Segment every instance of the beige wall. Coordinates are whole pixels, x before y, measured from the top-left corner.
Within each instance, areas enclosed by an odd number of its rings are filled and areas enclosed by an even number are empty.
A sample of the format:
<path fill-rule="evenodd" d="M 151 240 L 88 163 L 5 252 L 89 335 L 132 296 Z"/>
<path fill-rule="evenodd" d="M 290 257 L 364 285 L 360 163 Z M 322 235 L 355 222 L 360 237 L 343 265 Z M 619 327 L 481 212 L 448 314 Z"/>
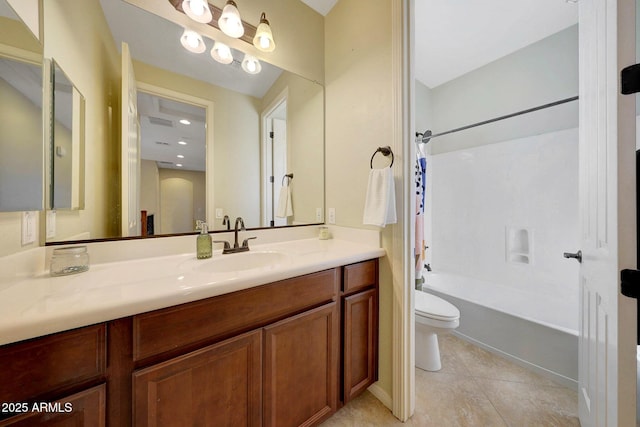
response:
<path fill-rule="evenodd" d="M 322 178 L 324 173 L 324 129 L 323 125 L 324 109 L 324 92 L 322 86 L 288 72 L 283 72 L 262 99 L 262 114 L 284 89 L 288 89 L 287 106 L 287 172 L 295 174 L 292 183 L 292 195 L 294 214 L 290 219 L 291 223 L 316 223 L 316 208 L 322 208 L 324 204 L 324 182 Z M 276 188 L 279 188 L 280 182 L 276 181 Z"/>
<path fill-rule="evenodd" d="M 57 240 L 87 232 L 92 236 L 108 237 L 119 234 L 119 222 L 108 218 L 118 218 L 113 213 L 119 211 L 120 186 L 119 181 L 119 146 L 113 138 L 119 134 L 111 129 L 109 105 L 113 107 L 113 117 L 118 117 L 120 65 L 119 55 L 100 7 L 98 0 L 85 0 L 81 2 L 58 0 L 48 0 L 44 3 L 45 29 L 45 57 L 53 58 L 86 99 L 85 130 L 86 180 L 85 209 L 80 211 L 57 211 Z"/>
<path fill-rule="evenodd" d="M 390 145 L 394 138 L 392 123 L 395 112 L 392 88 L 392 2 L 372 2 L 368 0 L 340 0 L 325 19 L 326 143 L 326 207 L 336 209 L 336 221 L 338 225 L 363 228 L 362 217 L 371 155 L 378 146 Z M 392 396 L 392 333 L 392 279 L 389 261 L 394 255 L 391 245 L 391 225 L 382 230 L 383 244 L 388 256 L 382 260 L 380 275 L 379 385 L 388 395 Z"/>
<path fill-rule="evenodd" d="M 151 66 L 142 62 L 134 61 L 136 80 L 155 86 L 171 90 L 214 102 L 214 122 L 213 126 L 214 136 L 214 183 L 213 196 L 216 208 L 221 208 L 232 218 L 242 216 L 247 224 L 258 226 L 260 219 L 260 163 L 259 120 L 260 100 L 255 98 Z M 222 229 L 221 220 L 210 226 L 210 229 Z"/>
<path fill-rule="evenodd" d="M 206 220 L 205 195 L 206 182 L 204 172 L 175 170 L 161 168 L 159 172 L 160 186 L 160 205 L 161 217 L 159 222 L 154 222 L 156 227 L 155 234 L 161 234 L 182 233 L 195 231 L 196 220 Z"/>

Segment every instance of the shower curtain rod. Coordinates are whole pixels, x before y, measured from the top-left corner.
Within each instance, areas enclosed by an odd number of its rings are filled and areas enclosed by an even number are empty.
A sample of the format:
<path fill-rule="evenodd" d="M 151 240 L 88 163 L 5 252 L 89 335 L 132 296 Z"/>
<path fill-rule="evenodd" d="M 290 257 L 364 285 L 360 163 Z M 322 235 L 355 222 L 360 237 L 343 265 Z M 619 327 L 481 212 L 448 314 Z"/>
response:
<path fill-rule="evenodd" d="M 428 143 L 433 138 L 457 132 L 479 126 L 502 120 L 540 110 L 566 103 L 574 101 L 580 98 L 577 96 L 572 97 L 553 102 L 513 113 L 495 118 L 468 125 L 447 131 L 436 134 L 432 134 L 431 130 L 427 130 L 423 133 L 416 132 L 416 143 Z"/>

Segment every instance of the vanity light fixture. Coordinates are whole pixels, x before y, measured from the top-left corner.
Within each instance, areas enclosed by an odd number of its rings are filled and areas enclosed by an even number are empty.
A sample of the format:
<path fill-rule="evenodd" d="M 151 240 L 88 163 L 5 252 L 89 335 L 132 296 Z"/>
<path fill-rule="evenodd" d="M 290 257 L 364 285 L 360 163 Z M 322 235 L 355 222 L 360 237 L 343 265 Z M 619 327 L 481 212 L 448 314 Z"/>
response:
<path fill-rule="evenodd" d="M 196 32 L 191 30 L 185 29 L 180 39 L 182 46 L 189 51 L 195 53 L 202 53 L 207 48 L 200 34 Z"/>
<path fill-rule="evenodd" d="M 214 19 L 207 0 L 183 0 L 182 4 L 182 8 L 186 15 L 193 20 L 200 23 L 208 23 Z"/>
<path fill-rule="evenodd" d="M 251 55 L 245 54 L 244 58 L 241 65 L 244 71 L 250 74 L 258 74 L 261 70 L 261 65 L 258 59 Z"/>
<path fill-rule="evenodd" d="M 185 119 L 181 119 L 179 122 L 184 125 L 189 125 L 192 123 L 189 120 Z"/>
<path fill-rule="evenodd" d="M 243 24 L 238 10 L 236 4 L 233 0 L 227 0 L 226 4 L 218 21 L 218 26 L 221 31 L 230 37 L 239 38 L 243 36 L 244 32 Z"/>
<path fill-rule="evenodd" d="M 230 48 L 226 44 L 216 41 L 210 53 L 213 59 L 220 63 L 225 64 L 229 64 L 233 61 L 233 57 Z"/>
<path fill-rule="evenodd" d="M 260 18 L 260 22 L 257 28 L 255 37 L 253 39 L 253 43 L 256 48 L 262 51 L 267 52 L 272 52 L 275 48 L 275 44 L 269 22 L 266 18 L 266 15 L 263 11 Z"/>

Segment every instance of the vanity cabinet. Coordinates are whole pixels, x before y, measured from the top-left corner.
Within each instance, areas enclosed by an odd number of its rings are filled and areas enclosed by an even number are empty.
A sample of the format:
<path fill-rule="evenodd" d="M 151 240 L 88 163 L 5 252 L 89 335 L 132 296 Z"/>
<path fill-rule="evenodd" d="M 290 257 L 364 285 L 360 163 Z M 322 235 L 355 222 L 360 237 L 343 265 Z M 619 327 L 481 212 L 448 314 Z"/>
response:
<path fill-rule="evenodd" d="M 378 265 L 377 259 L 344 267 L 341 296 L 342 310 L 342 381 L 341 394 L 343 405 L 358 395 L 377 380 L 378 371 Z"/>
<path fill-rule="evenodd" d="M 133 373 L 134 425 L 139 426 L 261 426 L 262 332 L 259 330 L 238 336 Z"/>
<path fill-rule="evenodd" d="M 213 297 L 0 347 L 0 404 L 9 402 L 48 403 L 53 408 L 71 404 L 71 412 L 0 414 L 0 426 L 65 425 L 84 426 L 259 426 L 314 426 L 330 417 L 342 403 L 349 401 L 377 379 L 377 360 L 378 260 L 372 260 L 318 272 Z"/>
<path fill-rule="evenodd" d="M 264 423 L 265 427 L 311 426 L 323 421 L 336 411 L 337 405 L 339 325 L 339 315 L 337 303 L 334 302 L 271 325 L 265 328 Z"/>

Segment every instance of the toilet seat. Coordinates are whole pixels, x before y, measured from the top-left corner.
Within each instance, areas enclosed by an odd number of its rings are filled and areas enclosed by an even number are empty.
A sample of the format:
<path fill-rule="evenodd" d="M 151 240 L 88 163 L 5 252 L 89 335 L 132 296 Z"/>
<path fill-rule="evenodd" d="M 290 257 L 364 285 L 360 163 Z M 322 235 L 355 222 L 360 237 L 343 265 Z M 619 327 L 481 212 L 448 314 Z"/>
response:
<path fill-rule="evenodd" d="M 447 322 L 457 321 L 461 317 L 458 308 L 443 299 L 436 296 L 435 295 L 420 291 L 415 291 L 415 314 L 422 317 Z"/>

